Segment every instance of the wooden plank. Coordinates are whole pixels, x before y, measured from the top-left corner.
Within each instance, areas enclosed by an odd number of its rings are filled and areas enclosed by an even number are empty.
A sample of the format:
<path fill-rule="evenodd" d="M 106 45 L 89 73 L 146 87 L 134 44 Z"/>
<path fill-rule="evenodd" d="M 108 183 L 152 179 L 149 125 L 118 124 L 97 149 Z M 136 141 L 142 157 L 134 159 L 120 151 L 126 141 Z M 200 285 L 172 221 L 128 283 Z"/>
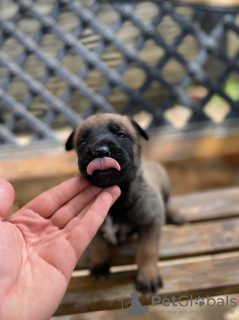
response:
<path fill-rule="evenodd" d="M 198 296 L 214 296 L 222 294 L 237 293 L 239 289 L 239 275 L 238 271 L 239 257 L 239 253 L 233 253 L 229 254 L 223 254 L 205 258 L 204 260 L 199 258 L 194 261 L 185 261 L 181 260 L 175 263 L 167 264 L 161 263 L 160 271 L 165 286 L 159 292 L 161 299 L 174 297 L 178 298 L 185 295 L 190 299 L 190 295 L 194 298 Z M 80 277 L 74 276 L 71 280 L 69 286 L 61 304 L 56 312 L 56 315 L 69 314 L 109 309 L 121 309 L 121 302 L 116 300 L 120 299 L 126 294 L 135 291 L 134 284 L 136 271 L 128 271 L 126 272 L 114 273 L 104 280 L 93 280 L 88 276 Z M 140 295 L 139 299 L 143 305 L 151 305 L 151 296 L 144 296 Z M 130 299 L 127 295 L 123 300 Z"/>
<path fill-rule="evenodd" d="M 143 148 L 142 149 L 149 159 L 166 162 L 187 159 L 209 159 L 214 157 L 225 156 L 239 153 L 239 119 L 224 121 L 223 124 L 207 123 L 200 123 L 190 124 L 183 128 L 177 129 L 168 127 L 155 130 L 151 132 L 149 141 L 143 144 Z"/>
<path fill-rule="evenodd" d="M 239 188 L 230 188 L 226 189 L 222 189 L 204 192 L 189 194 L 190 195 L 172 197 L 171 203 L 173 208 L 177 208 L 178 211 L 186 220 L 191 222 L 226 218 L 235 216 L 239 216 Z"/>
<path fill-rule="evenodd" d="M 228 162 L 228 157 L 219 157 L 210 159 L 198 160 L 193 159 L 168 162 L 164 163 L 166 169 L 170 178 L 171 184 L 171 191 L 172 195 L 180 195 L 225 188 L 238 187 L 239 183 L 239 161 L 237 164 L 236 162 L 232 163 L 232 158 L 238 158 L 238 154 L 234 154 Z"/>
<path fill-rule="evenodd" d="M 207 254 L 227 252 L 239 250 L 239 218 L 233 218 L 220 221 L 215 221 L 177 226 L 165 226 L 163 229 L 160 245 L 159 255 L 161 260 L 167 260 L 172 259 L 198 256 Z M 133 241 L 111 248 L 112 265 L 115 266 L 131 264 L 135 263 L 135 255 L 137 244 Z M 88 253 L 86 252 L 79 261 L 75 269 L 84 269 L 88 268 Z"/>
<path fill-rule="evenodd" d="M 39 156 L 36 157 L 32 156 L 25 158 L 21 158 L 19 159 L 12 154 L 13 159 L 2 160 L 0 163 L 0 176 L 5 178 L 11 181 L 22 181 L 47 178 L 58 177 L 64 176 L 72 174 L 76 175 L 78 172 L 77 159 L 76 155 L 74 151 L 65 152 L 62 146 L 60 151 L 55 152 L 53 155 Z M 49 148 L 46 145 L 46 153 L 50 152 Z"/>

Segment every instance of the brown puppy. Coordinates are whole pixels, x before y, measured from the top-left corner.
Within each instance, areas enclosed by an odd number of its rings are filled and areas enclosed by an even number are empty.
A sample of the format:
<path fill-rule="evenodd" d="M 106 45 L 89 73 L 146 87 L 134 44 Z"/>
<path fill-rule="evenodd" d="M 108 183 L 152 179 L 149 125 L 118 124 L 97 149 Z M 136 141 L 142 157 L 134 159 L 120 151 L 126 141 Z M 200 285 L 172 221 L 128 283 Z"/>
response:
<path fill-rule="evenodd" d="M 140 135 L 148 140 L 147 134 L 137 123 L 125 116 L 114 114 L 98 114 L 90 117 L 72 132 L 66 143 L 66 151 L 74 148 L 78 155 L 78 164 L 80 172 L 93 184 L 102 187 L 117 185 L 121 188 L 121 196 L 111 208 L 105 221 L 89 246 L 91 274 L 96 275 L 106 274 L 109 270 L 110 263 L 108 246 L 123 241 L 136 232 L 139 236 L 139 242 L 136 260 L 138 267 L 138 272 L 136 288 L 144 293 L 154 292 L 162 286 L 162 282 L 158 272 L 157 265 L 159 249 L 159 241 L 161 228 L 165 221 L 165 205 L 169 196 L 169 182 L 165 170 L 157 163 L 147 161 L 141 157 L 140 148 Z"/>

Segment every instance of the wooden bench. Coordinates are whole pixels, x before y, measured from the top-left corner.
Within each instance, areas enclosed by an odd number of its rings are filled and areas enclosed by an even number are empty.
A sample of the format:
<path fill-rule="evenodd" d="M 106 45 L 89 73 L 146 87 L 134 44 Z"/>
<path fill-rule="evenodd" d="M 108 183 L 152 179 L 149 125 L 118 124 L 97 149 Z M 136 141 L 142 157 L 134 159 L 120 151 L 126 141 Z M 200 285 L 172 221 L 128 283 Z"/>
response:
<path fill-rule="evenodd" d="M 159 268 L 165 285 L 157 294 L 162 298 L 180 297 L 184 295 L 189 296 L 213 296 L 239 292 L 239 275 L 238 271 L 239 259 L 239 188 L 226 189 L 192 194 L 183 196 L 177 196 L 172 199 L 173 204 L 179 208 L 181 213 L 189 223 L 182 226 L 166 225 L 163 229 L 161 243 Z M 64 298 L 55 315 L 71 314 L 108 309 L 121 309 L 120 299 L 126 294 L 135 290 L 134 285 L 136 273 L 134 262 L 135 243 L 131 242 L 111 249 L 112 263 L 112 272 L 106 279 L 93 279 L 88 275 L 82 275 L 81 270 L 87 268 L 87 252 L 78 263 Z M 143 305 L 150 305 L 152 297 L 138 296 Z"/>

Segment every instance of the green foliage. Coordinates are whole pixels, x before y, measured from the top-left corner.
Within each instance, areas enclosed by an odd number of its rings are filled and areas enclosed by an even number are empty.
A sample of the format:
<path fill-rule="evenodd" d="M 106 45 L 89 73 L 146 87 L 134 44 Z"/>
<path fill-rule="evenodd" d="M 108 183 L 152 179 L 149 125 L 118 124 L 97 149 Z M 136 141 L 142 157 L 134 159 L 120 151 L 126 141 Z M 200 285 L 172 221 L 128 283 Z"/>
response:
<path fill-rule="evenodd" d="M 232 100 L 237 101 L 239 100 L 239 79 L 228 79 L 228 80 L 225 84 L 223 89 L 224 89 L 225 92 Z"/>

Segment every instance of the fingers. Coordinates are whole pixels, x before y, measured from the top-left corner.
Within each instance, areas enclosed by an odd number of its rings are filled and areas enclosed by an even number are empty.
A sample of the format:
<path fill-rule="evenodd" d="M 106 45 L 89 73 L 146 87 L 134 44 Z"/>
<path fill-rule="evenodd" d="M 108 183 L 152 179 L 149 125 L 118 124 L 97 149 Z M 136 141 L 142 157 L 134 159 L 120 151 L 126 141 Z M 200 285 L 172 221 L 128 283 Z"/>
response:
<path fill-rule="evenodd" d="M 66 203 L 83 191 L 86 188 L 91 184 L 86 178 L 82 177 L 76 177 L 66 181 L 55 187 L 43 193 L 33 200 L 27 204 L 24 208 L 24 210 L 27 209 L 31 210 L 37 213 L 43 217 L 48 218 Z"/>
<path fill-rule="evenodd" d="M 0 219 L 4 217 L 10 210 L 13 204 L 15 196 L 15 193 L 12 185 L 6 180 L 2 178 L 0 178 Z"/>
<path fill-rule="evenodd" d="M 94 201 L 97 196 L 104 189 L 91 185 L 87 187 L 83 190 L 83 191 L 72 199 L 62 207 L 53 214 L 50 218 L 51 222 L 60 229 L 64 228 L 70 220 L 71 220 L 81 212 L 87 208 L 89 204 L 93 204 L 90 202 Z"/>
<path fill-rule="evenodd" d="M 116 200 L 120 195 L 120 191 L 119 187 L 115 186 L 106 189 L 101 192 L 89 208 L 83 217 L 81 217 L 81 213 L 71 221 L 68 223 L 64 230 L 69 234 L 68 239 L 76 253 L 77 260 L 78 260 L 89 244 L 93 238 L 103 222 L 110 208 Z"/>

